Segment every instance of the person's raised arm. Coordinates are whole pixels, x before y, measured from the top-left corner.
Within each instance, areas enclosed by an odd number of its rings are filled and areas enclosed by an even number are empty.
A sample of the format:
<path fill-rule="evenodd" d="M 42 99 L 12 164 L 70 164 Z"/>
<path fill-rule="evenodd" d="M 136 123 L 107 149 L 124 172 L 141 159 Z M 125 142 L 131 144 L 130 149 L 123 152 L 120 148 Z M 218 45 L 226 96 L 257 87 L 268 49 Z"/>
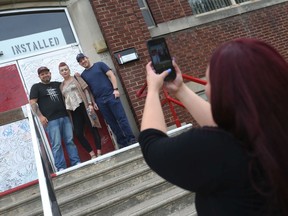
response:
<path fill-rule="evenodd" d="M 149 128 L 157 129 L 165 133 L 167 132 L 167 129 L 161 104 L 159 96 L 159 92 L 161 88 L 163 85 L 164 79 L 168 74 L 168 72 L 166 71 L 160 74 L 156 74 L 153 70 L 151 61 L 146 65 L 147 79 L 147 89 L 148 87 L 145 103 L 142 120 L 141 125 L 141 131 L 142 131 Z"/>
<path fill-rule="evenodd" d="M 177 64 L 173 60 L 173 64 L 175 68 L 177 76 L 175 80 L 172 82 L 166 82 L 165 84 L 168 91 L 172 93 L 182 102 L 185 107 L 196 121 L 197 121 L 200 126 L 216 126 L 216 124 L 213 119 L 211 109 L 210 103 L 206 101 L 186 86 L 184 82 L 183 81 L 182 74 Z"/>

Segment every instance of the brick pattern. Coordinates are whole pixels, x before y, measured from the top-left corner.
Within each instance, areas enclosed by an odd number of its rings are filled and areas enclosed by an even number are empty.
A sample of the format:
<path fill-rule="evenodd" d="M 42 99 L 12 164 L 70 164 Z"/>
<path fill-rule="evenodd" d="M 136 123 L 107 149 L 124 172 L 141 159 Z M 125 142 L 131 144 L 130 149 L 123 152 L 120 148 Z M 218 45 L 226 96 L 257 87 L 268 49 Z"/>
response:
<path fill-rule="evenodd" d="M 156 23 L 157 24 L 175 19 L 187 16 L 192 15 L 192 10 L 190 6 L 189 5 L 188 0 L 145 0 L 148 4 L 154 19 Z"/>
<path fill-rule="evenodd" d="M 211 54 L 218 45 L 228 40 L 240 37 L 253 37 L 261 39 L 271 44 L 288 60 L 288 17 L 286 16 L 288 9 L 288 3 L 283 3 L 262 9 L 214 22 L 170 34 L 164 36 L 167 41 L 171 55 L 175 57 L 183 73 L 199 77 L 203 77 Z M 149 59 L 148 53 L 146 47 L 146 40 L 150 38 L 150 35 L 138 6 L 137 1 L 131 0 L 92 0 L 97 19 L 101 27 L 111 55 L 116 51 L 131 47 L 135 47 L 140 57 L 140 60 L 120 67 L 115 60 L 115 65 L 131 104 L 131 108 L 135 116 L 137 123 L 140 124 L 144 105 L 144 98 L 137 98 L 136 93 L 145 82 L 145 66 Z M 187 0 L 148 0 L 149 5 L 155 19 L 158 23 L 185 16 L 190 15 L 191 11 Z M 179 118 L 181 122 L 193 122 L 193 120 L 187 112 L 182 108 L 175 106 Z M 163 109 L 165 114 L 166 122 L 170 125 L 174 124 L 172 116 L 166 104 Z"/>
<path fill-rule="evenodd" d="M 139 100 L 136 95 L 136 93 L 140 87 L 145 83 L 145 64 L 149 58 L 145 42 L 150 38 L 150 34 L 136 0 L 94 0 L 92 3 L 93 8 L 103 34 L 112 57 L 115 52 L 134 47 L 139 55 L 140 60 L 123 65 L 118 65 L 117 61 L 113 59 L 116 70 L 126 94 L 136 121 L 141 116 L 144 103 L 143 100 Z"/>

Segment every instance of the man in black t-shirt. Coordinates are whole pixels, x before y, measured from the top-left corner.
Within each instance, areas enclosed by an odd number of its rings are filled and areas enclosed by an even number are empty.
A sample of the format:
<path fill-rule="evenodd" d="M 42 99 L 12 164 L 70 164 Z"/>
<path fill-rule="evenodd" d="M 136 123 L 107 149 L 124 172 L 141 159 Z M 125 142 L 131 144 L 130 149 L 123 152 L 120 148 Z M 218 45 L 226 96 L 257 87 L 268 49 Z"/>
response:
<path fill-rule="evenodd" d="M 63 138 L 72 167 L 73 166 L 80 163 L 78 152 L 73 140 L 73 136 L 72 125 L 69 118 L 64 104 L 59 86 L 60 86 L 60 82 L 51 82 L 51 73 L 47 67 L 40 67 L 38 70 L 38 74 L 41 82 L 34 84 L 31 89 L 30 94 L 30 103 L 34 112 L 36 113 L 40 120 L 44 128 L 48 135 L 52 147 L 52 151 L 54 159 L 55 165 L 58 171 L 65 169 L 67 166 L 65 160 L 61 142 Z"/>

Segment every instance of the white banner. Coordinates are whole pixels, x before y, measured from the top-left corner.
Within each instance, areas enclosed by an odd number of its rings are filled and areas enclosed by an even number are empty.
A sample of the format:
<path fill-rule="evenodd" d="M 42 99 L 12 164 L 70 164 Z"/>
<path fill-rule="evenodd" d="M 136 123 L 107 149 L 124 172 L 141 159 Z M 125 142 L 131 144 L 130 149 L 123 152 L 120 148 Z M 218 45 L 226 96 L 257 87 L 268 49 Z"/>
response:
<path fill-rule="evenodd" d="M 51 81 L 63 81 L 63 77 L 60 75 L 58 66 L 60 62 L 65 62 L 69 66 L 71 71 L 71 75 L 74 75 L 75 72 L 82 73 L 83 69 L 76 60 L 76 56 L 80 51 L 78 46 L 74 46 L 72 47 L 67 47 L 53 52 L 49 52 L 44 54 L 37 55 L 27 58 L 22 59 L 18 61 L 20 71 L 24 81 L 24 83 L 27 89 L 27 92 L 29 92 L 33 84 L 41 81 L 38 76 L 37 69 L 41 66 L 45 66 L 49 68 L 52 75 Z"/>
<path fill-rule="evenodd" d="M 28 55 L 26 54 L 47 50 L 66 45 L 66 42 L 63 34 L 61 28 L 60 28 L 52 30 L 43 32 L 16 38 L 11 39 L 2 41 L 0 41 L 0 48 L 3 55 L 0 56 L 0 60 L 4 60 L 12 58 L 16 58 L 22 55 Z"/>

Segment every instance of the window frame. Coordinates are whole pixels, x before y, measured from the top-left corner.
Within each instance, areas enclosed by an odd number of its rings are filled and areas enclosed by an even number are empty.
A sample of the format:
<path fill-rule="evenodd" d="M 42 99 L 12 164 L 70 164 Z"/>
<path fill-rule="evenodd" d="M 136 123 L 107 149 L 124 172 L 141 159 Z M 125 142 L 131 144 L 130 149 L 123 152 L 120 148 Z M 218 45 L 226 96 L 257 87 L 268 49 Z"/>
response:
<path fill-rule="evenodd" d="M 148 3 L 145 1 L 147 0 L 137 0 L 139 8 L 140 8 L 141 12 L 146 24 L 148 26 L 148 30 L 149 29 L 156 27 L 156 23 L 149 7 Z M 143 12 L 144 10 L 148 12 L 149 17 L 149 21 L 150 20 L 152 21 L 152 25 L 149 25 L 148 22 L 149 22 L 143 14 Z M 144 6 L 145 7 L 141 7 L 139 3 L 139 1 L 141 1 Z"/>
<path fill-rule="evenodd" d="M 56 51 L 57 50 L 69 47 L 79 46 L 79 39 L 77 35 L 72 21 L 68 11 L 66 7 L 60 7 L 54 8 L 56 7 L 53 7 L 49 8 L 41 8 L 29 9 L 25 9 L 6 11 L 1 11 L 0 14 L 1 16 L 5 16 L 11 14 L 15 15 L 20 14 L 39 13 L 43 12 L 43 13 L 51 11 L 56 11 L 63 12 L 66 16 L 70 29 L 72 32 L 72 36 L 74 37 L 75 41 L 71 43 L 68 43 L 64 46 L 58 47 L 54 49 L 48 50 L 39 51 L 37 54 L 38 55 L 45 53 L 50 52 L 54 50 Z M 0 60 L 0 64 L 11 61 L 13 61 L 25 58 L 36 55 L 35 53 L 27 53 L 29 54 L 24 54 L 20 56 L 14 57 L 7 59 Z"/>
<path fill-rule="evenodd" d="M 202 15 L 204 14 L 216 12 L 220 10 L 227 9 L 231 8 L 232 7 L 238 6 L 249 3 L 256 1 L 254 0 L 247 0 L 243 2 L 239 3 L 236 2 L 236 0 L 228 0 L 226 1 L 230 3 L 230 5 L 222 7 L 209 10 L 203 12 L 199 12 L 199 9 L 197 8 L 192 7 L 192 0 L 188 0 L 188 2 L 193 12 L 193 15 L 197 16 L 198 15 Z M 202 3 L 202 1 L 210 1 L 208 0 L 194 0 L 196 4 L 196 1 L 200 3 L 201 5 Z M 214 8 L 215 7 L 215 3 L 213 3 Z M 210 4 L 212 3 L 207 2 Z M 260 1 L 262 0 L 257 0 Z M 221 2 L 216 2 L 219 3 Z M 210 6 L 212 6 L 211 4 Z"/>
<path fill-rule="evenodd" d="M 151 37 L 161 37 L 164 35 L 169 34 L 191 28 L 193 28 L 209 23 L 217 21 L 231 17 L 240 15 L 262 9 L 271 7 L 275 5 L 281 4 L 288 1 L 288 0 L 279 0 L 271 2 L 271 0 L 252 0 L 243 4 L 239 5 L 236 7 L 231 7 L 220 10 L 207 13 L 203 14 L 186 16 L 172 21 L 167 21 L 162 23 L 158 23 L 156 27 L 149 30 Z"/>

